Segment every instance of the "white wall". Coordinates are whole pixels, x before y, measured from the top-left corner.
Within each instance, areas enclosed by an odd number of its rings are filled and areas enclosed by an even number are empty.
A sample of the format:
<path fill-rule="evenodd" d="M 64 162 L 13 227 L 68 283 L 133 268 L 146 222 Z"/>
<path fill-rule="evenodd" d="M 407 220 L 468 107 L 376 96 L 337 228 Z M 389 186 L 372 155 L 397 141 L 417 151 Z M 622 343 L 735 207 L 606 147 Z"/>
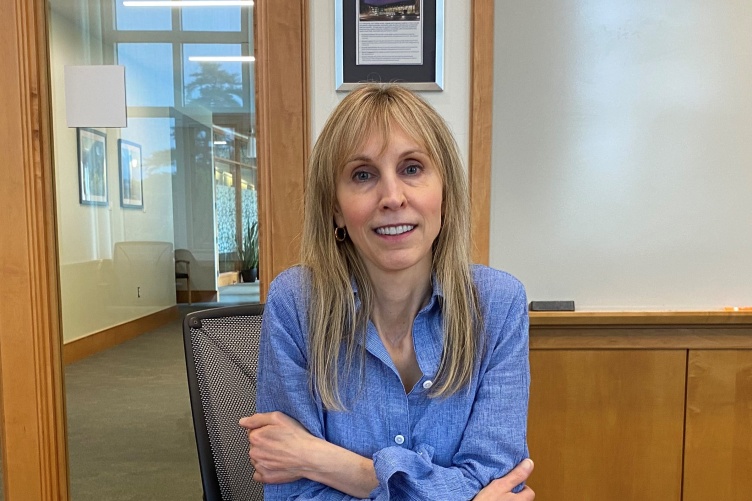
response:
<path fill-rule="evenodd" d="M 466 166 L 469 153 L 470 68 L 470 2 L 451 0 L 445 0 L 445 33 L 444 37 L 445 57 L 445 87 L 443 92 L 425 92 L 421 93 L 442 115 L 447 121 L 455 136 Z M 312 138 L 314 142 L 331 111 L 347 93 L 335 92 L 334 27 L 334 0 L 317 0 L 310 3 L 310 77 Z"/>
<path fill-rule="evenodd" d="M 587 0 L 537 0 L 522 2 L 496 2 L 495 20 L 493 166 L 490 264 L 516 274 L 526 286 L 531 300 L 573 299 L 581 310 L 673 310 L 716 309 L 728 305 L 752 305 L 752 48 L 748 37 L 752 26 L 752 4 L 744 0 L 692 1 L 617 0 L 606 2 Z"/>

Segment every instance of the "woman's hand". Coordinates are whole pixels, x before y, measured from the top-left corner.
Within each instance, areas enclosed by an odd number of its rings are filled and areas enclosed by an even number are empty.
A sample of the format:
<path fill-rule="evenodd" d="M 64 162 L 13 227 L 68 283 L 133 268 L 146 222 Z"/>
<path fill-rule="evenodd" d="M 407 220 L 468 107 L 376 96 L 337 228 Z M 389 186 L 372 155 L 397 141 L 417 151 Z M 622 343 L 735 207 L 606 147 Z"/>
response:
<path fill-rule="evenodd" d="M 357 498 L 365 498 L 378 486 L 372 460 L 361 456 L 312 435 L 296 420 L 279 411 L 268 413 L 259 413 L 240 419 L 239 424 L 247 430 L 250 445 L 249 456 L 252 464 L 256 470 L 253 479 L 260 482 L 273 484 L 286 483 L 305 478 L 328 486 Z"/>
<path fill-rule="evenodd" d="M 526 480 L 532 472 L 534 465 L 532 459 L 525 459 L 505 476 L 495 480 L 490 483 L 475 496 L 474 501 L 533 501 L 536 495 L 529 486 L 525 486 L 521 492 L 515 494 L 511 492 L 513 488 Z"/>
<path fill-rule="evenodd" d="M 254 480 L 265 483 L 282 483 L 291 482 L 302 478 L 305 467 L 305 452 L 317 439 L 310 434 L 302 425 L 292 418 L 280 412 L 258 413 L 252 416 L 243 418 L 239 421 L 240 426 L 246 429 L 250 445 L 249 455 L 251 463 L 255 469 Z"/>

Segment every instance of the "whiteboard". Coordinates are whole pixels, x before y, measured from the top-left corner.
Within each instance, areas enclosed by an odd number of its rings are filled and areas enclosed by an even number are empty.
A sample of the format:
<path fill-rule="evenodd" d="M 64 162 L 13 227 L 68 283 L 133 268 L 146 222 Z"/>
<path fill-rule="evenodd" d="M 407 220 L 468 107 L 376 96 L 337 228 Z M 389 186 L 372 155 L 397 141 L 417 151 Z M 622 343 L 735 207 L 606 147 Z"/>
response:
<path fill-rule="evenodd" d="M 530 300 L 574 300 L 578 311 L 716 310 L 727 306 L 752 306 L 752 37 L 752 2 L 744 0 L 613 0 L 502 0 L 495 3 L 492 186 L 490 230 L 490 265 L 513 273 L 525 284 Z"/>

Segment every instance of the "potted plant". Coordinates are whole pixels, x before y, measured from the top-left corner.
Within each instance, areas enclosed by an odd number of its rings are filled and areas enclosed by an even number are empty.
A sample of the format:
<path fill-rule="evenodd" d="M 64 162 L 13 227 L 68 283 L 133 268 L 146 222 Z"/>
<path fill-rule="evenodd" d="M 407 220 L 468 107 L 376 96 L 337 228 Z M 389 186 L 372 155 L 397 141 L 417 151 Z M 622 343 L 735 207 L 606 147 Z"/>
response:
<path fill-rule="evenodd" d="M 246 231 L 243 237 L 242 245 L 238 250 L 238 255 L 241 265 L 241 275 L 243 282 L 249 283 L 256 282 L 258 271 L 258 259 L 259 255 L 258 242 L 258 226 L 256 221 L 246 227 Z"/>

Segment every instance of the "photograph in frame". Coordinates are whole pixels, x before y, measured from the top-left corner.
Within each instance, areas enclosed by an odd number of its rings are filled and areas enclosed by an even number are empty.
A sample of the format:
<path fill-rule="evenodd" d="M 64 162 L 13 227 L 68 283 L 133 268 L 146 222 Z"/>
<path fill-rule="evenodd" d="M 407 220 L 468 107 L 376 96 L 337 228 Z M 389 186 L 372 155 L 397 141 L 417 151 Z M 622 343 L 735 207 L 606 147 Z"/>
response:
<path fill-rule="evenodd" d="M 121 207 L 125 208 L 144 209 L 143 188 L 143 178 L 142 151 L 140 145 L 123 139 L 118 139 L 120 191 L 120 199 Z"/>
<path fill-rule="evenodd" d="M 370 82 L 389 83 L 399 83 L 413 90 L 443 90 L 444 28 L 444 0 L 335 0 L 335 78 L 337 91 L 349 91 L 364 83 Z"/>
<path fill-rule="evenodd" d="M 108 189 L 106 155 L 106 134 L 95 129 L 79 128 L 77 132 L 79 175 L 79 185 L 80 205 L 108 205 Z"/>

